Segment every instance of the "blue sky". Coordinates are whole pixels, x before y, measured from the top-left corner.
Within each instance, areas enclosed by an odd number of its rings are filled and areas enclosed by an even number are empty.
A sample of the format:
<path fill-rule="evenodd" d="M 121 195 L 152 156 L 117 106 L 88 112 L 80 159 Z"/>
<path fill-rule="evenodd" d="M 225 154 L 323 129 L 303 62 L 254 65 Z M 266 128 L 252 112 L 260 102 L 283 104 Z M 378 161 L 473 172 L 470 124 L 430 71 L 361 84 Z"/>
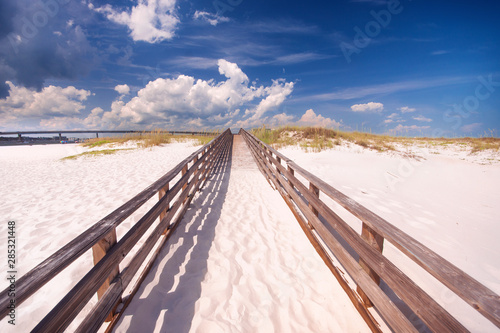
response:
<path fill-rule="evenodd" d="M 496 1 L 432 1 L 404 0 L 280 1 L 218 0 L 213 1 L 155 0 L 106 1 L 102 0 L 1 0 L 0 5 L 0 131 L 18 130 L 101 129 L 149 129 L 158 128 L 199 130 L 232 127 L 277 126 L 287 124 L 307 125 L 413 136 L 468 136 L 498 135 L 500 127 L 500 4 Z"/>

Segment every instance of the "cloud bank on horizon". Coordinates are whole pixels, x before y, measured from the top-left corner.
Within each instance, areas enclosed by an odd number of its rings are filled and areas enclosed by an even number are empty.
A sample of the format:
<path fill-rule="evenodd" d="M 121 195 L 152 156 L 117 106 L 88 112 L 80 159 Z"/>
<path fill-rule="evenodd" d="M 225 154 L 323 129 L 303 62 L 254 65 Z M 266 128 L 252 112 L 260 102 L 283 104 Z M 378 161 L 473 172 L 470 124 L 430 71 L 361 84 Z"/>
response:
<path fill-rule="evenodd" d="M 423 11 L 425 4 L 400 2 L 401 10 L 392 16 L 389 23 L 373 20 L 388 4 L 384 1 L 352 1 L 344 3 L 325 2 L 318 6 L 303 7 L 300 2 L 290 2 L 284 7 L 278 3 L 233 1 L 217 5 L 173 0 L 142 0 L 109 2 L 105 0 L 44 0 L 34 3 L 28 0 L 5 0 L 0 3 L 0 130 L 89 129 L 148 129 L 159 128 L 207 129 L 225 127 L 276 126 L 290 124 L 348 129 L 369 128 L 376 133 L 439 135 L 480 135 L 486 131 L 495 133 L 500 127 L 500 68 L 498 63 L 500 30 L 491 30 L 492 26 L 500 27 L 493 14 L 496 3 L 486 8 L 447 1 L 435 4 L 448 14 L 444 17 Z M 357 45 L 359 52 L 350 53 L 350 62 L 344 59 L 341 46 L 347 44 Z M 381 28 L 374 33 L 362 28 L 376 24 Z M 469 38 L 460 33 L 464 27 L 473 32 Z M 470 18 L 472 12 L 482 21 Z"/>
<path fill-rule="evenodd" d="M 173 79 L 159 78 L 150 82 L 138 91 L 130 101 L 124 102 L 122 98 L 130 93 L 130 87 L 126 84 L 114 86 L 114 90 L 119 93 L 119 97 L 111 103 L 110 109 L 106 111 L 99 107 L 92 110 L 86 118 L 81 117 L 85 102 L 92 92 L 83 89 L 79 90 L 72 86 L 65 88 L 50 86 L 43 88 L 39 93 L 35 90 L 17 86 L 8 81 L 9 93 L 6 99 L 0 100 L 0 108 L 5 111 L 0 119 L 0 124 L 19 127 L 25 121 L 35 122 L 40 118 L 40 123 L 51 128 L 98 128 L 121 129 L 150 128 L 165 126 L 207 128 L 241 126 L 247 127 L 259 125 L 270 119 L 265 114 L 280 106 L 293 91 L 294 83 L 279 79 L 274 80 L 270 86 L 250 84 L 248 76 L 235 64 L 220 58 L 218 62 L 219 73 L 226 77 L 226 81 L 204 80 L 185 75 L 180 75 Z M 245 108 L 244 115 L 240 115 L 240 108 Z"/>

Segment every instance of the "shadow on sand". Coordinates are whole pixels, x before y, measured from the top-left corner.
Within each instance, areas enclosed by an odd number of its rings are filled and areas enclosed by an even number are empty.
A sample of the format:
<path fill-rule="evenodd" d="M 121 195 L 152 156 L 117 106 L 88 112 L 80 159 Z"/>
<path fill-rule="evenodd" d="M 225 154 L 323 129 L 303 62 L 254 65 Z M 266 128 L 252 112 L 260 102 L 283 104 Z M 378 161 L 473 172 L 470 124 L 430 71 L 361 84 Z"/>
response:
<path fill-rule="evenodd" d="M 208 255 L 214 239 L 216 226 L 219 219 L 228 188 L 231 169 L 232 145 L 227 155 L 217 163 L 209 180 L 193 200 L 182 221 L 173 234 L 157 259 L 155 265 L 147 277 L 124 316 L 132 314 L 127 332 L 151 332 L 155 331 L 183 333 L 189 331 L 194 317 L 195 304 L 201 294 L 201 284 L 207 272 Z M 156 285 L 153 279 L 159 279 Z"/>

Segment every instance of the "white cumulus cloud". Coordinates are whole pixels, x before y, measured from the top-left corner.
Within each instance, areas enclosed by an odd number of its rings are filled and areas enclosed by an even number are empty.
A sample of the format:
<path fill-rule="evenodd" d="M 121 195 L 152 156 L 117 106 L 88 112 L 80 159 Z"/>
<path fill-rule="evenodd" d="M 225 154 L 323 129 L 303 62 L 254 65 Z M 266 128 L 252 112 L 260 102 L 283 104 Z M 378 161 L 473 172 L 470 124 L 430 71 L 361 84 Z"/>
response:
<path fill-rule="evenodd" d="M 424 117 L 425 116 L 420 115 L 420 116 L 413 117 L 413 119 L 418 121 L 425 122 L 432 122 L 432 119 Z"/>
<path fill-rule="evenodd" d="M 278 114 L 272 117 L 272 121 L 271 121 L 274 125 L 274 123 L 278 125 L 285 125 L 292 122 L 295 117 L 291 115 L 287 115 L 286 113 L 280 113 L 282 114 Z"/>
<path fill-rule="evenodd" d="M 356 104 L 351 106 L 351 110 L 355 112 L 379 112 L 383 110 L 384 106 L 382 103 L 370 102 L 369 103 L 363 104 Z"/>
<path fill-rule="evenodd" d="M 102 123 L 101 122 L 101 117 L 104 112 L 103 108 L 97 107 L 93 109 L 92 109 L 90 114 L 83 120 L 85 127 L 93 129 L 97 129 L 101 128 Z"/>
<path fill-rule="evenodd" d="M 9 88 L 9 95 L 4 99 L 0 99 L 0 125 L 4 126 L 8 125 L 17 126 L 24 120 L 29 119 L 41 121 L 51 118 L 62 117 L 71 117 L 79 115 L 85 107 L 83 103 L 92 92 L 70 86 L 64 88 L 51 85 L 42 89 L 40 92 L 16 85 L 9 81 L 6 81 Z"/>
<path fill-rule="evenodd" d="M 186 75 L 180 75 L 175 78 L 161 78 L 151 81 L 127 102 L 122 99 L 127 94 L 131 94 L 129 86 L 125 84 L 114 86 L 119 95 L 108 108 L 97 107 L 85 113 L 85 102 L 92 92 L 70 86 L 65 88 L 53 86 L 45 87 L 39 92 L 6 82 L 10 88 L 9 95 L 4 99 L 0 99 L 0 127 L 8 128 L 44 128 L 75 129 L 80 128 L 103 129 L 151 129 L 156 127 L 185 129 L 210 128 L 246 123 L 260 125 L 269 120 L 280 121 L 292 119 L 285 115 L 279 115 L 271 118 L 266 114 L 277 110 L 293 90 L 294 84 L 283 79 L 274 79 L 270 85 L 257 85 L 235 64 L 220 58 L 218 62 L 219 74 L 226 78 L 219 81 L 212 79 L 205 80 Z"/>
<path fill-rule="evenodd" d="M 321 114 L 317 115 L 316 114 L 312 109 L 308 109 L 302 116 L 299 120 L 298 123 L 301 125 L 311 126 L 318 127 L 340 127 L 341 123 L 338 122 L 333 119 L 323 117 Z"/>
<path fill-rule="evenodd" d="M 126 84 L 122 84 L 124 85 L 119 85 L 115 86 L 114 90 L 118 92 L 121 95 L 128 95 L 130 91 L 130 87 Z"/>
<path fill-rule="evenodd" d="M 411 108 L 407 106 L 403 106 L 405 107 L 401 107 L 397 109 L 403 113 L 410 113 L 416 111 L 416 109 L 415 108 Z"/>
<path fill-rule="evenodd" d="M 268 96 L 258 104 L 256 108 L 250 110 L 246 110 L 247 115 L 249 113 L 254 115 L 249 119 L 254 120 L 259 119 L 267 112 L 276 108 L 283 103 L 287 96 L 291 94 L 293 90 L 294 84 L 293 82 L 286 82 L 283 78 L 278 80 L 273 80 L 273 84 L 271 86 L 264 89 L 264 94 Z"/>
<path fill-rule="evenodd" d="M 399 125 L 389 131 L 389 132 L 394 134 L 401 133 L 412 133 L 425 130 L 430 128 L 430 126 L 422 126 L 414 125 L 406 126 L 399 124 Z"/>
<path fill-rule="evenodd" d="M 396 123 L 405 122 L 398 113 L 393 113 L 388 116 L 387 117 L 384 121 L 385 124 L 396 122 Z"/>
<path fill-rule="evenodd" d="M 251 121 L 262 121 L 264 113 L 278 108 L 293 90 L 293 84 L 280 79 L 273 81 L 272 85 L 266 87 L 250 84 L 249 77 L 235 64 L 220 58 L 218 62 L 220 74 L 226 77 L 225 81 L 217 83 L 213 80 L 203 80 L 184 75 L 169 79 L 159 78 L 150 82 L 143 88 L 127 104 L 120 100 L 114 101 L 110 111 L 104 112 L 101 117 L 104 124 L 111 127 L 117 127 L 131 125 L 148 125 L 155 124 L 172 125 L 181 121 L 187 122 L 199 118 L 205 121 L 204 125 L 226 122 L 238 116 L 240 108 L 246 105 L 258 103 L 255 107 L 246 109 L 245 114 L 251 116 Z M 201 125 L 200 121 L 191 123 L 194 125 Z"/>
<path fill-rule="evenodd" d="M 95 11 L 105 14 L 108 19 L 118 24 L 127 26 L 130 30 L 130 34 L 134 41 L 143 41 L 151 43 L 155 43 L 171 39 L 174 35 L 177 26 L 180 22 L 176 12 L 176 0 L 138 0 L 136 5 L 128 10 L 123 11 L 117 10 L 108 4 L 102 7 L 96 8 L 92 6 Z"/>

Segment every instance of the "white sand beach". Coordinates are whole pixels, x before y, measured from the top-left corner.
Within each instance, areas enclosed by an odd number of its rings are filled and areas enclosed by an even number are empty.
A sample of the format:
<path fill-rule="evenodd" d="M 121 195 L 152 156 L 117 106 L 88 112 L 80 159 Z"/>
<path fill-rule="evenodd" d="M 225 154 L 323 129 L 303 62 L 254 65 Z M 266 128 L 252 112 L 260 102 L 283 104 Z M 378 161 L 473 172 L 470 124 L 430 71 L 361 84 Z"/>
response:
<path fill-rule="evenodd" d="M 232 162 L 223 166 L 194 199 L 183 220 L 163 250 L 155 265 L 122 317 L 115 332 L 369 332 L 368 328 L 305 236 L 280 195 L 270 187 L 246 150 L 235 145 Z M 393 153 L 379 153 L 356 147 L 343 146 L 317 153 L 308 153 L 293 147 L 279 150 L 285 155 L 398 227 L 462 269 L 500 295 L 500 245 L 496 239 L 500 231 L 500 163 L 498 156 L 489 153 L 475 156 L 457 150 L 414 148 L 414 153 L 422 157 L 419 162 Z M 62 157 L 77 154 L 86 150 L 79 145 L 65 145 L 0 147 L 1 215 L 0 242 L 6 245 L 7 221 L 16 221 L 18 244 L 18 269 L 20 277 L 86 229 L 149 185 L 198 148 L 189 143 L 175 143 L 159 147 L 124 151 L 111 155 L 60 161 Z M 4 320 L 0 322 L 0 332 L 25 332 L 31 330 L 93 264 L 90 251 L 19 307 L 15 329 Z M 383 252 L 473 332 L 497 332 L 497 328 L 446 289 L 427 277 L 427 273 L 401 256 L 387 241 Z M 149 202 L 118 229 L 118 237 L 151 206 Z M 345 218 L 358 231 L 362 226 L 356 219 Z M 7 271 L 6 262 L 2 262 L 2 270 Z"/>

